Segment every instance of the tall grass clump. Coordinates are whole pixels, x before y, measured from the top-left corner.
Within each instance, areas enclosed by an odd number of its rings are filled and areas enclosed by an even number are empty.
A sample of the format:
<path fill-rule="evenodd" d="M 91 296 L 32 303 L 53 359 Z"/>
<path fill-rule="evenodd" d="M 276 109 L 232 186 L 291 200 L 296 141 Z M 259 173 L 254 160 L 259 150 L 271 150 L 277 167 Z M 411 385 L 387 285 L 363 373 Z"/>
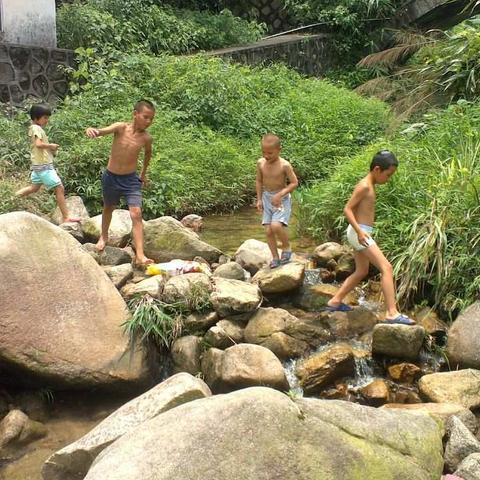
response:
<path fill-rule="evenodd" d="M 343 163 L 329 179 L 318 183 L 300 195 L 301 221 L 310 233 L 321 239 L 342 237 L 346 224 L 342 210 L 356 182 L 367 173 L 372 156 L 378 149 L 389 148 L 396 153 L 400 162 L 398 171 L 387 186 L 378 187 L 376 234 L 379 243 L 394 265 L 400 299 L 405 303 L 411 303 L 423 296 L 442 311 L 452 314 L 478 297 L 480 282 L 480 137 L 478 129 L 480 118 L 480 103 L 459 102 L 444 111 L 425 115 L 425 123 L 415 125 L 391 140 L 374 144 L 364 152 Z"/>

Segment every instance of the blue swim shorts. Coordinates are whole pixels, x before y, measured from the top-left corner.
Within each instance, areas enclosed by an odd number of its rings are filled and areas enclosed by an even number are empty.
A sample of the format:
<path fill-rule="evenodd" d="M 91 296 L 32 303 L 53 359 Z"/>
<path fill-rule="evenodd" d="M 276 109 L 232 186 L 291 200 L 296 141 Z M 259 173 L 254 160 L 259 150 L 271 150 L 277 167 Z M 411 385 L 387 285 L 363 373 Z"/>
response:
<path fill-rule="evenodd" d="M 49 190 L 53 189 L 63 184 L 62 183 L 53 165 L 47 165 L 43 168 L 38 168 L 31 171 L 31 180 L 32 184 L 39 185 L 43 185 Z"/>
<path fill-rule="evenodd" d="M 142 182 L 139 177 L 135 172 L 123 175 L 115 174 L 106 169 L 102 175 L 102 188 L 104 204 L 110 206 L 117 206 L 122 196 L 125 197 L 128 206 L 136 206 L 140 207 L 142 204 Z"/>
<path fill-rule="evenodd" d="M 291 213 L 291 196 L 292 195 L 288 194 L 282 198 L 282 202 L 280 208 L 274 207 L 271 202 L 272 198 L 277 192 L 271 192 L 265 191 L 262 193 L 263 211 L 262 225 L 268 225 L 274 222 L 282 223 L 284 226 L 288 226 L 289 221 Z"/>

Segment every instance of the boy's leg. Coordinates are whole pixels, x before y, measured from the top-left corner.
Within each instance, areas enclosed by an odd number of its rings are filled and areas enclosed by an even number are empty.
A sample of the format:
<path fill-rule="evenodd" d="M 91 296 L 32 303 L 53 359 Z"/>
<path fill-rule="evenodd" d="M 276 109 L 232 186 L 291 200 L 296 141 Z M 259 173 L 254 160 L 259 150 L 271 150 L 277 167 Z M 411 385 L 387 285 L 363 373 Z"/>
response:
<path fill-rule="evenodd" d="M 113 212 L 117 205 L 104 205 L 102 215 L 102 221 L 101 234 L 98 241 L 97 240 L 96 248 L 99 252 L 103 251 L 108 241 L 108 234 L 109 228 L 111 221 Z"/>
<path fill-rule="evenodd" d="M 281 222 L 271 222 L 271 229 L 276 239 L 278 239 L 281 243 L 282 251 L 291 251 L 289 240 L 288 233 L 288 227 L 284 226 Z"/>
<path fill-rule="evenodd" d="M 266 224 L 265 227 L 266 234 L 267 238 L 267 242 L 274 260 L 279 260 L 279 255 L 277 247 L 277 243 L 275 235 L 271 224 Z"/>
<path fill-rule="evenodd" d="M 129 206 L 129 210 L 132 221 L 132 232 L 134 247 L 135 247 L 136 257 L 135 263 L 138 265 L 146 265 L 154 262 L 144 255 L 144 237 L 143 233 L 142 212 L 141 207 L 137 206 Z"/>
<path fill-rule="evenodd" d="M 365 254 L 365 250 L 361 251 L 356 251 L 354 254 L 355 266 L 355 270 L 343 283 L 335 295 L 328 301 L 327 305 L 331 307 L 336 307 L 340 305 L 347 294 L 351 291 L 368 275 L 369 267 L 369 260 Z"/>
<path fill-rule="evenodd" d="M 74 217 L 70 217 L 66 203 L 64 192 L 65 192 L 64 188 L 62 184 L 55 187 L 55 192 L 56 200 L 61 212 L 64 223 L 69 222 L 79 222 L 81 219 Z"/>
<path fill-rule="evenodd" d="M 388 319 L 394 319 L 400 314 L 397 308 L 395 294 L 395 288 L 393 276 L 393 269 L 391 264 L 386 258 L 378 246 L 375 244 L 362 251 L 362 252 L 369 260 L 381 273 L 381 283 L 386 305 L 387 312 L 386 317 Z"/>
<path fill-rule="evenodd" d="M 38 191 L 40 189 L 42 185 L 40 184 L 31 184 L 30 186 L 22 188 L 15 193 L 16 196 L 22 197 L 27 196 Z"/>

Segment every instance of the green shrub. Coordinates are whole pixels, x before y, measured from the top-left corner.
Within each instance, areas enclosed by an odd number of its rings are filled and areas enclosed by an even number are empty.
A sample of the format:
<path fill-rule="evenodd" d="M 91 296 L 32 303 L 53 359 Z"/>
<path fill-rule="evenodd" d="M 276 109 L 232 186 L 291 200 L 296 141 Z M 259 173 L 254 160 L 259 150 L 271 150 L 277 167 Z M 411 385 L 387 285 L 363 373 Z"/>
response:
<path fill-rule="evenodd" d="M 368 166 L 374 153 L 381 148 L 390 148 L 397 154 L 400 162 L 399 170 L 387 186 L 379 188 L 377 205 L 376 238 L 394 264 L 399 286 L 399 295 L 405 303 L 425 294 L 437 306 L 450 313 L 474 300 L 480 286 L 480 136 L 478 129 L 480 118 L 480 104 L 462 103 L 449 107 L 446 111 L 427 115 L 424 125 L 416 125 L 392 140 L 377 143 L 358 156 L 344 162 L 328 180 L 317 184 L 300 195 L 301 223 L 318 238 L 340 238 L 346 226 L 342 211 L 355 183 L 368 172 Z"/>

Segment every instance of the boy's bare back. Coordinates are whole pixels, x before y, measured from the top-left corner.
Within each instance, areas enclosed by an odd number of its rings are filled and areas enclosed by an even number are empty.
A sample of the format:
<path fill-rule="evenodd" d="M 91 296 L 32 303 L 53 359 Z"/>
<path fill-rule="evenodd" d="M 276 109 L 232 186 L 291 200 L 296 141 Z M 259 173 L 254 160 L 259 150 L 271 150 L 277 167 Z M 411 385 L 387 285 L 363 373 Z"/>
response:
<path fill-rule="evenodd" d="M 257 165 L 261 178 L 263 190 L 271 192 L 275 192 L 284 189 L 288 178 L 291 182 L 294 175 L 292 166 L 288 161 L 280 157 L 275 162 L 269 162 L 263 157 L 258 160 Z"/>

